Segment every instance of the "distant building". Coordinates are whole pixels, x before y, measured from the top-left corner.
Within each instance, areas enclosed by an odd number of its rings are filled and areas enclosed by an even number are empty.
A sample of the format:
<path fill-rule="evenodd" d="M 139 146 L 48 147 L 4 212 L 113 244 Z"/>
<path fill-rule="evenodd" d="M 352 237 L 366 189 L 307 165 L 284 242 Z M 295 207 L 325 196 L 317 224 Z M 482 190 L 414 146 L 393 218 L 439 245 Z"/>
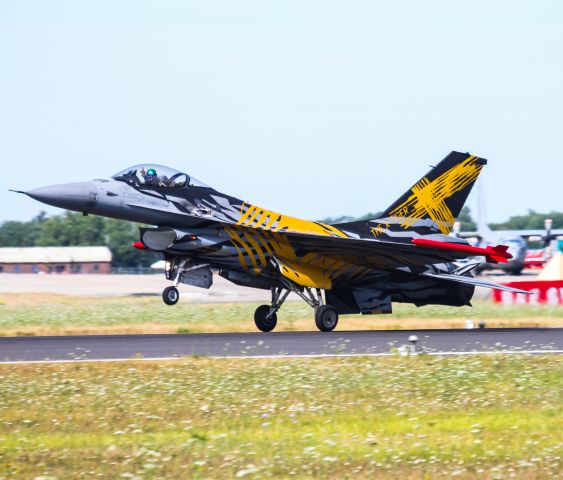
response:
<path fill-rule="evenodd" d="M 112 256 L 111 251 L 104 246 L 86 247 L 8 247 L 0 248 L 0 273 L 54 273 L 61 274 L 72 273 L 105 274 L 110 273 Z"/>

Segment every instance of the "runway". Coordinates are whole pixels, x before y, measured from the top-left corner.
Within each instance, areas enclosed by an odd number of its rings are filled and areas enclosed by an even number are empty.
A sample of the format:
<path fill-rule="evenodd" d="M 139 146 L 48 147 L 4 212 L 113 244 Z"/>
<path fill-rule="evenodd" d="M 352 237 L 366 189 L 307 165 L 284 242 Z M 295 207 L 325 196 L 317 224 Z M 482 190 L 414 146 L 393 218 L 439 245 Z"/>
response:
<path fill-rule="evenodd" d="M 133 359 L 163 359 L 190 356 L 231 357 L 261 357 L 389 355 L 406 351 L 410 336 L 417 336 L 416 349 L 418 353 L 447 355 L 503 352 L 514 353 L 563 353 L 563 328 L 526 328 L 518 329 L 379 331 L 338 331 L 330 333 L 308 332 L 191 334 L 157 335 L 108 335 L 41 337 L 0 337 L 0 362 L 85 361 L 89 360 L 106 361 Z"/>

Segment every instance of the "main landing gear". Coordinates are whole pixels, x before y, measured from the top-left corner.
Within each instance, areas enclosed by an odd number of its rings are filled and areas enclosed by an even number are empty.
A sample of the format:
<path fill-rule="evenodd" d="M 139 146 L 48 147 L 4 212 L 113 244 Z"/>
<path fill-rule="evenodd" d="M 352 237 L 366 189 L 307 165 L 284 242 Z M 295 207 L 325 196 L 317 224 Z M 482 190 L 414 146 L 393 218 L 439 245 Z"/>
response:
<path fill-rule="evenodd" d="M 325 332 L 329 332 L 333 330 L 337 325 L 338 321 L 338 314 L 336 310 L 333 306 L 329 305 L 323 305 L 318 308 L 315 313 L 315 321 L 317 328 L 321 331 Z"/>
<path fill-rule="evenodd" d="M 254 319 L 256 327 L 263 332 L 270 332 L 277 326 L 277 312 L 286 299 L 291 290 L 278 287 L 271 288 L 272 298 L 271 306 L 267 305 L 262 305 L 257 308 L 254 315 Z"/>
<path fill-rule="evenodd" d="M 272 293 L 272 299 L 271 306 L 267 305 L 262 305 L 257 308 L 254 315 L 254 320 L 257 328 L 263 332 L 270 332 L 277 326 L 277 312 L 291 291 L 300 297 L 315 310 L 315 322 L 318 329 L 323 332 L 330 332 L 338 325 L 338 313 L 333 306 L 323 304 L 322 294 L 320 289 L 315 289 L 315 293 L 311 288 L 298 286 L 289 281 L 283 280 L 283 287 L 274 287 L 271 289 Z"/>

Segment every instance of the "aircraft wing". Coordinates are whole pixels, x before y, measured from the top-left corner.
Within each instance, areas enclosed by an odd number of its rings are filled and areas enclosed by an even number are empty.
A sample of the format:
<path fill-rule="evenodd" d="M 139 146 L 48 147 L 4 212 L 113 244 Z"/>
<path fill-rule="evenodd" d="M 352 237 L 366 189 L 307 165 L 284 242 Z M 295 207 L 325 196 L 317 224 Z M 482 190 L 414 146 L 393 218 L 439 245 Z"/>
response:
<path fill-rule="evenodd" d="M 423 273 L 420 275 L 441 280 L 471 285 L 517 293 L 530 294 L 531 292 L 486 281 L 472 277 L 450 274 Z"/>
<path fill-rule="evenodd" d="M 331 236 L 325 236 L 312 234 L 291 232 L 273 232 L 253 230 L 274 241 L 287 242 L 293 249 L 298 258 L 313 255 L 335 257 L 350 264 L 383 268 L 420 267 L 454 261 L 463 258 L 467 258 L 468 254 L 461 252 L 440 250 L 433 248 L 417 246 L 411 243 L 386 241 L 375 239 L 367 239 Z"/>

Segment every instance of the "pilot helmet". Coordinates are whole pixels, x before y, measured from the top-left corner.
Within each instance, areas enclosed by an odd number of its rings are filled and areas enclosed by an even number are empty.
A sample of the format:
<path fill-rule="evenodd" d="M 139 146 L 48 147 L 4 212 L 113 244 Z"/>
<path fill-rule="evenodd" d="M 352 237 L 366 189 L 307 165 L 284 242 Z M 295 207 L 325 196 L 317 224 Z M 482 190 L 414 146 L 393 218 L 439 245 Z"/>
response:
<path fill-rule="evenodd" d="M 153 168 L 149 168 L 147 171 L 146 175 L 149 177 L 156 177 L 157 174 L 155 169 Z"/>

